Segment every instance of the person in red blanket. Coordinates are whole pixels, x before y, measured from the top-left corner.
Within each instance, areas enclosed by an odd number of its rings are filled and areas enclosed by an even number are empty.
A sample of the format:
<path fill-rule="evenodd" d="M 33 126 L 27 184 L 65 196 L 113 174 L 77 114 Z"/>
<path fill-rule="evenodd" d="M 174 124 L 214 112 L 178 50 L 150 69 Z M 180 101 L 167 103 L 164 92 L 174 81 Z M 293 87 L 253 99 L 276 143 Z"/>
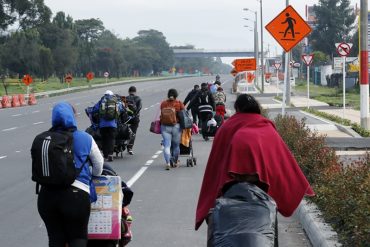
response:
<path fill-rule="evenodd" d="M 222 192 L 226 185 L 237 182 L 248 182 L 256 185 L 263 190 L 275 200 L 278 210 L 283 216 L 287 217 L 291 216 L 305 195 L 314 196 L 314 193 L 292 154 L 287 146 L 278 133 L 272 121 L 262 116 L 260 105 L 253 96 L 246 94 L 240 94 L 235 102 L 234 106 L 236 113 L 226 121 L 219 129 L 214 139 L 204 176 L 196 210 L 196 216 L 195 229 L 197 230 L 207 217 L 210 210 L 215 205 L 215 201 L 218 197 L 222 196 Z"/>

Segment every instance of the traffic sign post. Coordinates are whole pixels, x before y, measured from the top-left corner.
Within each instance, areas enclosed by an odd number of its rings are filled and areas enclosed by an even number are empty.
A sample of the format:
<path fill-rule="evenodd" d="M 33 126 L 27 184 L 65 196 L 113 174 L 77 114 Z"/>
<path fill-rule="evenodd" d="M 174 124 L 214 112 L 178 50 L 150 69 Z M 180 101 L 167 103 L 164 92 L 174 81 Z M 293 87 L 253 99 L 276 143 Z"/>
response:
<path fill-rule="evenodd" d="M 245 59 L 235 59 L 232 63 L 233 66 L 234 64 L 234 68 L 236 72 L 249 71 L 255 71 L 256 69 L 256 59 L 254 58 L 249 58 Z"/>
<path fill-rule="evenodd" d="M 33 81 L 32 77 L 28 74 L 27 74 L 22 78 L 22 82 L 27 86 L 26 93 L 28 96 L 29 94 L 29 86 Z"/>
<path fill-rule="evenodd" d="M 276 70 L 276 79 L 277 77 L 276 82 L 276 96 L 280 95 L 279 94 L 279 75 L 278 77 L 279 73 L 279 69 L 281 65 L 281 61 L 275 61 L 274 66 Z"/>
<path fill-rule="evenodd" d="M 290 77 L 288 73 L 289 67 L 288 61 L 289 59 L 289 51 L 293 48 L 304 38 L 313 30 L 311 28 L 298 13 L 291 5 L 289 5 L 269 23 L 265 27 L 267 30 L 276 40 L 285 51 L 286 52 L 285 59 L 284 89 L 283 92 L 282 115 L 286 114 L 285 113 L 285 109 L 286 95 L 287 93 L 289 98 L 288 103 L 290 105 L 290 85 L 289 83 Z"/>
<path fill-rule="evenodd" d="M 68 85 L 68 89 L 69 88 L 71 81 L 72 83 L 73 78 L 71 74 L 70 73 L 66 75 L 65 78 L 65 83 L 66 81 Z"/>
<path fill-rule="evenodd" d="M 343 61 L 342 71 L 343 77 L 342 81 L 343 81 L 343 119 L 345 116 L 345 104 L 346 100 L 345 96 L 346 92 L 345 81 L 346 73 L 345 68 L 346 62 L 346 58 L 350 53 L 351 49 L 353 45 L 352 43 L 347 43 L 343 42 L 341 43 L 337 43 L 335 44 L 337 53 L 342 57 Z"/>
<path fill-rule="evenodd" d="M 104 74 L 105 80 L 106 78 L 106 83 L 108 83 L 109 72 L 105 72 Z"/>
<path fill-rule="evenodd" d="M 309 86 L 309 75 L 310 71 L 309 68 L 312 62 L 313 62 L 313 58 L 314 56 L 313 54 L 309 54 L 309 55 L 304 54 L 303 56 L 302 54 L 302 59 L 305 64 L 306 64 L 307 68 L 307 107 L 309 110 L 309 101 L 310 97 L 309 90 L 310 89 Z"/>

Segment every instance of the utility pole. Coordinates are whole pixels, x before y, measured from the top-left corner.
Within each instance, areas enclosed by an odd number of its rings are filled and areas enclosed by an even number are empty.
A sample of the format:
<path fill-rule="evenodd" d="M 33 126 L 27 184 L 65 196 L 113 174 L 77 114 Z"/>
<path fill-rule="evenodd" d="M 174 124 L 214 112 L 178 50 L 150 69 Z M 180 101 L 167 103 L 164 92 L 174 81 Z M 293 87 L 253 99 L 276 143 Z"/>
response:
<path fill-rule="evenodd" d="M 289 67 L 290 61 L 290 52 L 286 52 L 285 55 L 285 73 L 284 80 L 286 80 L 286 89 L 285 87 L 286 93 L 286 99 L 285 104 L 289 106 L 291 102 L 291 91 L 290 74 L 290 65 Z M 289 6 L 289 0 L 286 0 L 286 6 Z"/>
<path fill-rule="evenodd" d="M 263 40 L 263 23 L 262 0 L 260 0 L 260 16 L 261 34 L 261 76 L 262 82 L 261 80 L 262 86 L 261 90 L 263 94 L 264 92 L 264 57 Z"/>
<path fill-rule="evenodd" d="M 360 105 L 361 127 L 370 130 L 369 111 L 369 85 L 368 62 L 368 0 L 361 0 L 360 5 L 360 64 Z"/>

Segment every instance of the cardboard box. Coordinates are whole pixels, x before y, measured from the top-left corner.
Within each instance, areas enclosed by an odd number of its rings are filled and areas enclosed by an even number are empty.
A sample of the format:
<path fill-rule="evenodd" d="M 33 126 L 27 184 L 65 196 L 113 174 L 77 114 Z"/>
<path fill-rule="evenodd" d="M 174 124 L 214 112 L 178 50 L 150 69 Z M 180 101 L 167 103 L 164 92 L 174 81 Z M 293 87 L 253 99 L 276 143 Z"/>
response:
<path fill-rule="evenodd" d="M 118 176 L 101 176 L 99 177 L 94 177 L 93 182 L 95 185 L 98 198 L 96 202 L 91 204 L 91 212 L 88 227 L 88 238 L 91 239 L 116 239 L 116 240 L 121 238 L 121 229 L 122 207 L 122 203 L 123 197 L 121 185 L 121 178 Z"/>

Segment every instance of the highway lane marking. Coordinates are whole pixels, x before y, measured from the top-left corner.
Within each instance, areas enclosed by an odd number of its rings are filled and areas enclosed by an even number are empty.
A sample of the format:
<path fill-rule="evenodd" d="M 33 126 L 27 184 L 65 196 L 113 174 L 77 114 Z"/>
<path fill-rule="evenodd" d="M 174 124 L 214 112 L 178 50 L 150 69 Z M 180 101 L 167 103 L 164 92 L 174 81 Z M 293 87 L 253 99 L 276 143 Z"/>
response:
<path fill-rule="evenodd" d="M 142 176 L 147 169 L 154 161 L 155 160 L 148 160 L 147 162 L 146 160 L 145 166 L 141 167 L 138 172 L 136 172 L 132 178 L 127 182 L 127 186 L 130 187 Z M 152 156 L 153 159 L 157 158 L 159 156 L 157 155 L 163 152 L 160 150 L 158 151 L 157 151 L 155 155 Z M 155 158 L 153 157 L 156 156 Z"/>
<path fill-rule="evenodd" d="M 16 153 L 20 153 L 22 151 L 18 150 L 17 149 Z"/>
<path fill-rule="evenodd" d="M 148 110 L 150 108 L 145 108 L 142 110 Z"/>
<path fill-rule="evenodd" d="M 17 129 L 19 127 L 14 127 L 10 128 L 1 130 L 3 131 L 6 132 L 4 131 L 9 131 Z"/>
<path fill-rule="evenodd" d="M 0 156 L 0 159 L 3 159 L 7 157 L 8 156 Z"/>
<path fill-rule="evenodd" d="M 39 113 L 41 111 L 39 110 L 34 110 L 36 111 L 32 111 L 32 113 Z"/>
<path fill-rule="evenodd" d="M 11 115 L 14 117 L 21 116 L 23 114 L 13 114 L 15 115 Z"/>
<path fill-rule="evenodd" d="M 145 165 L 147 166 L 151 165 L 154 161 L 155 160 L 148 160 Z"/>
<path fill-rule="evenodd" d="M 148 168 L 149 167 L 141 167 L 139 171 L 127 182 L 127 186 L 130 187 L 139 179 Z"/>
<path fill-rule="evenodd" d="M 157 155 L 153 155 L 152 158 L 155 159 L 159 156 Z"/>
<path fill-rule="evenodd" d="M 32 124 L 34 125 L 43 124 L 45 122 L 40 121 L 42 122 L 36 122 Z"/>

